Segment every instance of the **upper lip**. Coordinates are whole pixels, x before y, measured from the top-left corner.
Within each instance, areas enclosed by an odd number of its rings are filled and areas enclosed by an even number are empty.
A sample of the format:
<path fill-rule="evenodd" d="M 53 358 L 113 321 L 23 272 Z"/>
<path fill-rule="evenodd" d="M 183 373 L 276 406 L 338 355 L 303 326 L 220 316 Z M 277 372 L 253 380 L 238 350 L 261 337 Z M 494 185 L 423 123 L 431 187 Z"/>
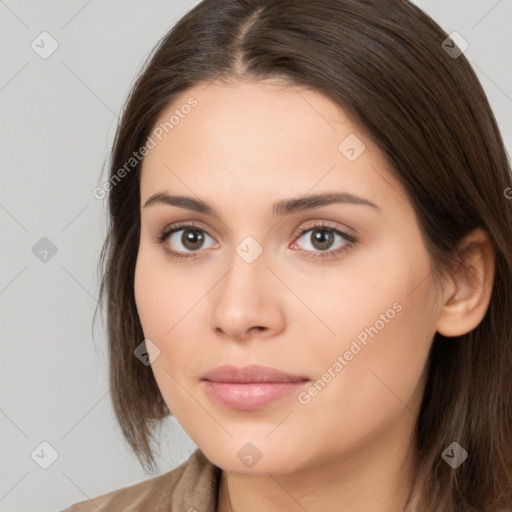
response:
<path fill-rule="evenodd" d="M 230 365 L 226 365 L 220 366 L 204 374 L 201 378 L 203 380 L 218 382 L 245 383 L 258 382 L 301 382 L 310 380 L 303 376 L 294 375 L 269 367 L 253 364 L 241 368 Z"/>

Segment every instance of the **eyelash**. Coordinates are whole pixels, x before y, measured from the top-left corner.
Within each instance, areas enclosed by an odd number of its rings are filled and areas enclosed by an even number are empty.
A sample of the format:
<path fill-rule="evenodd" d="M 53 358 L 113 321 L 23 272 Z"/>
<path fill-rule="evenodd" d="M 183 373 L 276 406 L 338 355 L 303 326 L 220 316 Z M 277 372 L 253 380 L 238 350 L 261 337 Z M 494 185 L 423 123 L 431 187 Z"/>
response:
<path fill-rule="evenodd" d="M 306 233 L 310 231 L 329 231 L 341 236 L 347 242 L 341 248 L 328 251 L 313 252 L 314 255 L 309 254 L 305 257 L 312 259 L 320 259 L 332 257 L 336 257 L 348 250 L 356 244 L 358 240 L 353 236 L 323 222 L 321 223 L 313 223 L 302 228 L 292 236 L 296 239 L 301 237 Z M 188 221 L 174 224 L 165 228 L 153 240 L 160 244 L 164 244 L 171 235 L 176 232 L 188 228 L 205 233 L 212 238 L 207 231 L 192 222 Z M 179 251 L 175 251 L 166 246 L 163 248 L 171 257 L 178 258 L 195 258 L 194 252 L 200 252 L 200 250 L 189 253 L 184 253 Z M 306 253 L 311 253 L 312 251 L 302 250 Z"/>

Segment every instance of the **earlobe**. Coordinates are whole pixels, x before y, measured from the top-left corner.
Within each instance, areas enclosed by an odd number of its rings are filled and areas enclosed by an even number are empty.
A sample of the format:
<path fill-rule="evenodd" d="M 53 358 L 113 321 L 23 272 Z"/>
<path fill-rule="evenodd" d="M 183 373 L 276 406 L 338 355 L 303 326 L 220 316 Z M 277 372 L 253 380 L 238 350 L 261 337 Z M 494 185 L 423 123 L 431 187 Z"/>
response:
<path fill-rule="evenodd" d="M 463 240 L 460 245 L 465 264 L 454 269 L 450 276 L 450 285 L 446 290 L 442 308 L 438 318 L 437 330 L 441 335 L 449 337 L 460 336 L 471 331 L 482 321 L 488 308 L 493 287 L 495 268 L 495 252 L 487 232 L 481 228 L 477 228 L 467 235 Z"/>

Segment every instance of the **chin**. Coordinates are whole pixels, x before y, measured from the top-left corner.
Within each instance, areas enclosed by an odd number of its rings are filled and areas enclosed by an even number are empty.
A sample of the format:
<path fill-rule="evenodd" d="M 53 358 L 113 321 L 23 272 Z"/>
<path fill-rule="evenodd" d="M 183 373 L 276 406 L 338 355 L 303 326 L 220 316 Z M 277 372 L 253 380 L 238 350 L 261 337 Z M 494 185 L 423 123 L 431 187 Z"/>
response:
<path fill-rule="evenodd" d="M 290 446 L 276 445 L 269 440 L 251 441 L 246 440 L 251 436 L 245 436 L 243 440 L 230 439 L 222 446 L 212 443 L 207 447 L 199 446 L 205 455 L 211 462 L 225 471 L 248 475 L 261 475 L 268 476 L 268 473 L 277 474 L 288 473 L 300 468 L 301 464 L 297 457 L 298 446 Z M 305 455 L 301 453 L 301 459 Z"/>

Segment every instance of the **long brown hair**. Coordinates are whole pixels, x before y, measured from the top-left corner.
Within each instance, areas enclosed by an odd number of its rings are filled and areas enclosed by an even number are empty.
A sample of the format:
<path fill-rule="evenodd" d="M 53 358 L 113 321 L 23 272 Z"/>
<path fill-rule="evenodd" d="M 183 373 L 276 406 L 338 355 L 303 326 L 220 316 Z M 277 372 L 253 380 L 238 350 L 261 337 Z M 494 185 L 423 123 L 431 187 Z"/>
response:
<path fill-rule="evenodd" d="M 289 83 L 306 86 L 326 95 L 364 127 L 392 164 L 394 174 L 406 191 L 416 213 L 437 280 L 458 259 L 457 243 L 475 227 L 486 229 L 496 254 L 495 279 L 490 304 L 481 324 L 465 335 L 448 339 L 436 332 L 430 354 L 428 378 L 416 430 L 417 486 L 430 498 L 423 511 L 512 511 L 512 240 L 511 173 L 502 138 L 484 91 L 465 56 L 447 52 L 447 34 L 419 8 L 403 0 L 206 0 L 189 11 L 164 37 L 147 60 L 129 95 L 113 146 L 108 187 L 109 229 L 101 255 L 102 275 L 99 303 L 106 308 L 110 364 L 110 382 L 114 411 L 126 439 L 146 470 L 154 470 L 154 430 L 169 413 L 149 366 L 142 365 L 133 352 L 144 339 L 134 299 L 134 273 L 140 234 L 140 161 L 129 160 L 147 143 L 158 116 L 178 94 L 192 86 L 218 79 L 252 79 L 285 78 Z M 455 470 L 444 461 L 441 454 L 455 440 L 470 454 L 467 460 Z"/>

